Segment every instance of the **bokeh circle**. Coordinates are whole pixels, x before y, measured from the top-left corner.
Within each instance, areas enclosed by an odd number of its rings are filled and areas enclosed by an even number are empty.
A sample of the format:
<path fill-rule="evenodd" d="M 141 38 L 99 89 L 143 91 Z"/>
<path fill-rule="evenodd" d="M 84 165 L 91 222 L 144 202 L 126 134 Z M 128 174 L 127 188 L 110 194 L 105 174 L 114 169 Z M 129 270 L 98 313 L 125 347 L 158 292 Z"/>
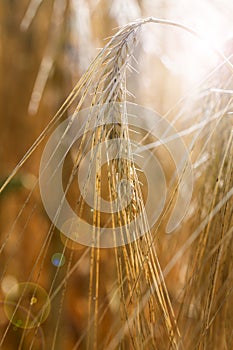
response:
<path fill-rule="evenodd" d="M 40 326 L 47 318 L 50 312 L 51 305 L 49 297 L 46 291 L 42 287 L 37 284 L 32 283 L 20 283 L 13 286 L 5 297 L 4 310 L 7 317 L 13 325 L 20 328 L 29 329 Z"/>

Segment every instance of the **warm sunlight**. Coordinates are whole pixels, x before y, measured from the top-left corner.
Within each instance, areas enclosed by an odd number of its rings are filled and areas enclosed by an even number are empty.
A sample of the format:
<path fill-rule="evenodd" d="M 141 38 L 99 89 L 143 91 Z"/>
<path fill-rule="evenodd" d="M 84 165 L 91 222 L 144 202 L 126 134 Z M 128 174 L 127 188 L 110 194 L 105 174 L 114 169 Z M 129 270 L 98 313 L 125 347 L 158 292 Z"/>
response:
<path fill-rule="evenodd" d="M 197 32 L 203 40 L 198 41 L 190 37 L 186 37 L 184 45 L 185 57 L 181 66 L 181 69 L 184 74 L 184 68 L 187 81 L 191 83 L 197 81 L 219 62 L 219 57 L 215 50 L 221 53 L 227 53 L 226 42 L 231 38 L 233 38 L 233 23 L 231 17 L 231 12 L 227 12 L 228 7 L 231 3 L 231 1 L 221 1 L 221 5 L 216 0 L 216 5 L 219 4 L 218 6 L 215 6 L 214 2 L 208 1 L 210 2 L 201 2 L 201 6 L 195 11 L 195 4 L 194 6 L 194 10 L 190 11 L 190 8 L 186 7 L 186 14 L 185 23 L 190 23 L 191 27 L 197 31 Z M 197 5 L 199 5 L 201 1 L 197 1 Z"/>
<path fill-rule="evenodd" d="M 233 306 L 232 280 L 233 276 L 233 135 L 232 131 L 233 97 L 233 0 L 0 0 L 0 294 L 0 348 L 6 350 L 233 350 Z"/>

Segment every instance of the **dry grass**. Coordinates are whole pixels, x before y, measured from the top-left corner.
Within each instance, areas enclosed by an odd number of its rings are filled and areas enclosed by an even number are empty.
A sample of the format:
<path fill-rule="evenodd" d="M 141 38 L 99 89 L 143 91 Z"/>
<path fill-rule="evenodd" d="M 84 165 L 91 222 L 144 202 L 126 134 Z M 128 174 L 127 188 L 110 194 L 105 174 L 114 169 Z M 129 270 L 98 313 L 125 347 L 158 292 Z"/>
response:
<path fill-rule="evenodd" d="M 168 204 L 152 231 L 148 225 L 147 217 L 143 214 L 140 224 L 133 227 L 136 237 L 140 236 L 140 231 L 143 227 L 147 233 L 128 245 L 129 223 L 143 211 L 146 194 L 146 182 L 133 160 L 130 139 L 134 133 L 128 128 L 126 102 L 128 93 L 126 84 L 127 70 L 134 74 L 134 54 L 140 38 L 139 33 L 141 26 L 149 22 L 177 26 L 196 35 L 192 30 L 175 22 L 150 18 L 146 20 L 139 20 L 123 27 L 100 52 L 59 110 L 1 187 L 1 192 L 6 194 L 11 206 L 10 196 L 7 187 L 18 172 L 33 155 L 39 146 L 64 117 L 69 110 L 73 110 L 73 118 L 59 141 L 58 146 L 72 127 L 76 114 L 85 106 L 91 106 L 83 133 L 72 149 L 72 157 L 66 159 L 65 190 L 77 215 L 93 226 L 93 239 L 96 247 L 100 244 L 102 227 L 111 227 L 114 233 L 120 227 L 123 245 L 109 249 L 82 246 L 76 242 L 62 235 L 61 240 L 55 226 L 44 223 L 32 254 L 25 262 L 25 273 L 20 274 L 20 280 L 44 286 L 51 301 L 51 313 L 46 321 L 31 331 L 13 325 L 6 319 L 2 320 L 1 346 L 11 349 L 10 335 L 15 332 L 19 349 L 36 349 L 41 347 L 55 349 L 193 349 L 231 349 L 233 320 L 231 311 L 232 299 L 232 198 L 233 166 L 232 122 L 228 114 L 232 106 L 231 94 L 226 94 L 231 88 L 232 65 L 224 55 L 220 54 L 224 67 L 217 71 L 215 80 L 205 81 L 204 97 L 199 89 L 197 101 L 192 109 L 194 123 L 193 127 L 204 121 L 194 134 L 191 129 L 188 144 L 191 156 L 196 156 L 194 172 L 196 177 L 196 190 L 192 204 L 196 214 L 183 224 L 181 231 L 181 240 L 176 236 L 167 262 L 158 241 L 164 239 L 163 232 L 170 208 Z M 12 225 L 7 227 L 6 234 L 2 239 L 3 268 L 2 277 L 12 275 L 15 267 L 13 246 L 24 251 L 31 227 L 41 225 L 34 217 L 34 212 L 43 210 L 38 198 L 38 182 L 36 182 L 27 197 L 22 193 L 23 204 Z M 127 195 L 128 185 L 123 183 L 120 194 L 116 183 L 126 178 L 131 188 L 131 203 L 122 209 L 107 215 L 102 215 L 100 197 L 106 198 L 120 208 Z M 104 169 L 100 169 L 103 156 L 102 144 L 112 139 L 121 140 L 115 143 L 117 158 L 108 160 Z M 50 263 L 50 252 L 57 250 L 66 256 L 66 266 L 57 268 L 49 275 L 45 272 Z M 83 166 L 83 158 L 90 150 L 90 160 L 85 169 L 87 180 L 83 188 L 76 188 L 75 179 Z M 80 193 L 86 193 L 91 186 L 93 191 L 94 210 L 87 205 Z M 168 284 L 179 278 L 183 263 L 185 274 L 179 290 Z M 178 182 L 171 189 L 171 199 L 176 199 Z M 222 89 L 216 99 L 216 91 L 211 91 L 212 87 Z M 71 338 L 62 339 L 66 331 Z M 24 298 L 22 294 L 15 311 Z M 94 130 L 87 130 L 91 124 Z M 94 179 L 90 177 L 94 169 Z M 181 115 L 187 111 L 181 109 Z M 142 135 L 145 140 L 148 135 Z"/>

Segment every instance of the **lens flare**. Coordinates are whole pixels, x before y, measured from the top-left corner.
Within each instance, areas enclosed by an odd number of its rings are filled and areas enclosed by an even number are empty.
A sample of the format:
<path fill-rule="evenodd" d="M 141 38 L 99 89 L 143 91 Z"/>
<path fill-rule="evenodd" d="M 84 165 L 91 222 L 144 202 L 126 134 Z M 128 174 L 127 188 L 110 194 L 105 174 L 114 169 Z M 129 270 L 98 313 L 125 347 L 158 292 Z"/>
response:
<path fill-rule="evenodd" d="M 57 253 L 53 254 L 53 255 L 51 259 L 53 265 L 57 267 L 60 267 L 64 265 L 65 263 L 65 255 L 64 257 L 63 253 Z"/>
<path fill-rule="evenodd" d="M 28 329 L 40 326 L 47 318 L 50 312 L 50 300 L 48 295 L 44 289 L 38 285 L 33 283 L 22 283 L 14 285 L 6 296 L 4 306 L 4 310 L 7 317 L 14 326 L 21 328 Z"/>

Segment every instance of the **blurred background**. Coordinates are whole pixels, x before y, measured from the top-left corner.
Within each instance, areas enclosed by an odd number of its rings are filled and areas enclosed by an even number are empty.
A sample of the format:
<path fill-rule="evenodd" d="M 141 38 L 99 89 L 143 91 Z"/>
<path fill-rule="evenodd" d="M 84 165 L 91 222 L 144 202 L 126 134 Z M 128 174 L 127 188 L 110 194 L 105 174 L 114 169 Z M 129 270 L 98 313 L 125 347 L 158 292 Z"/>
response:
<path fill-rule="evenodd" d="M 181 29 L 151 24 L 143 28 L 136 54 L 137 62 L 134 66 L 138 73 L 129 75 L 128 89 L 136 97 L 131 99 L 141 105 L 150 107 L 171 120 L 175 118 L 177 113 L 187 104 L 187 98 L 196 94 L 200 83 L 217 64 L 219 59 L 212 47 L 226 52 L 225 42 L 233 36 L 233 2 L 229 0 L 182 0 L 178 1 L 168 0 L 149 1 L 145 0 L 1 0 L 0 5 L 0 181 L 1 185 L 59 108 L 99 51 L 120 26 L 141 17 L 151 16 L 173 20 L 187 25 L 196 30 L 204 38 L 201 42 Z M 63 261 L 61 257 L 63 242 L 60 233 L 55 231 L 47 250 L 40 257 L 40 250 L 46 239 L 50 224 L 41 202 L 38 188 L 32 191 L 38 177 L 40 158 L 45 143 L 42 143 L 16 175 L 0 196 L 0 238 L 1 242 L 0 271 L 0 337 L 4 338 L 3 349 L 53 349 L 85 349 L 85 342 L 82 338 L 86 325 L 88 285 L 89 281 L 89 259 L 83 255 L 85 248 L 77 246 L 73 252 L 73 259 L 80 262 L 80 267 L 66 281 L 68 259 Z M 61 288 L 52 302 L 49 315 L 36 333 L 14 324 L 8 326 L 7 312 L 12 313 L 12 300 L 5 299 L 10 289 L 17 283 L 33 282 L 33 276 L 39 276 L 37 283 L 48 292 L 59 265 L 59 275 L 55 282 L 54 291 L 63 283 L 69 283 L 64 301 Z M 193 204 L 186 222 L 174 237 L 159 236 L 157 248 L 160 262 L 163 268 L 169 262 L 173 254 L 186 239 L 194 224 L 193 214 L 198 192 L 196 187 Z M 166 279 L 171 298 L 176 298 L 184 283 L 185 264 L 180 264 Z M 106 285 L 100 288 L 110 289 L 115 277 L 111 275 L 111 263 L 107 253 L 102 256 L 103 271 L 106 275 Z M 176 127 L 189 127 L 192 123 L 192 107 L 190 103 L 187 113 Z M 113 304 L 111 311 L 103 320 L 102 338 L 116 311 Z M 35 263 L 43 260 L 43 267 L 42 271 Z M 57 329 L 57 314 L 62 319 Z M 42 290 L 38 298 L 46 298 Z M 26 284 L 29 291 L 33 286 Z"/>

